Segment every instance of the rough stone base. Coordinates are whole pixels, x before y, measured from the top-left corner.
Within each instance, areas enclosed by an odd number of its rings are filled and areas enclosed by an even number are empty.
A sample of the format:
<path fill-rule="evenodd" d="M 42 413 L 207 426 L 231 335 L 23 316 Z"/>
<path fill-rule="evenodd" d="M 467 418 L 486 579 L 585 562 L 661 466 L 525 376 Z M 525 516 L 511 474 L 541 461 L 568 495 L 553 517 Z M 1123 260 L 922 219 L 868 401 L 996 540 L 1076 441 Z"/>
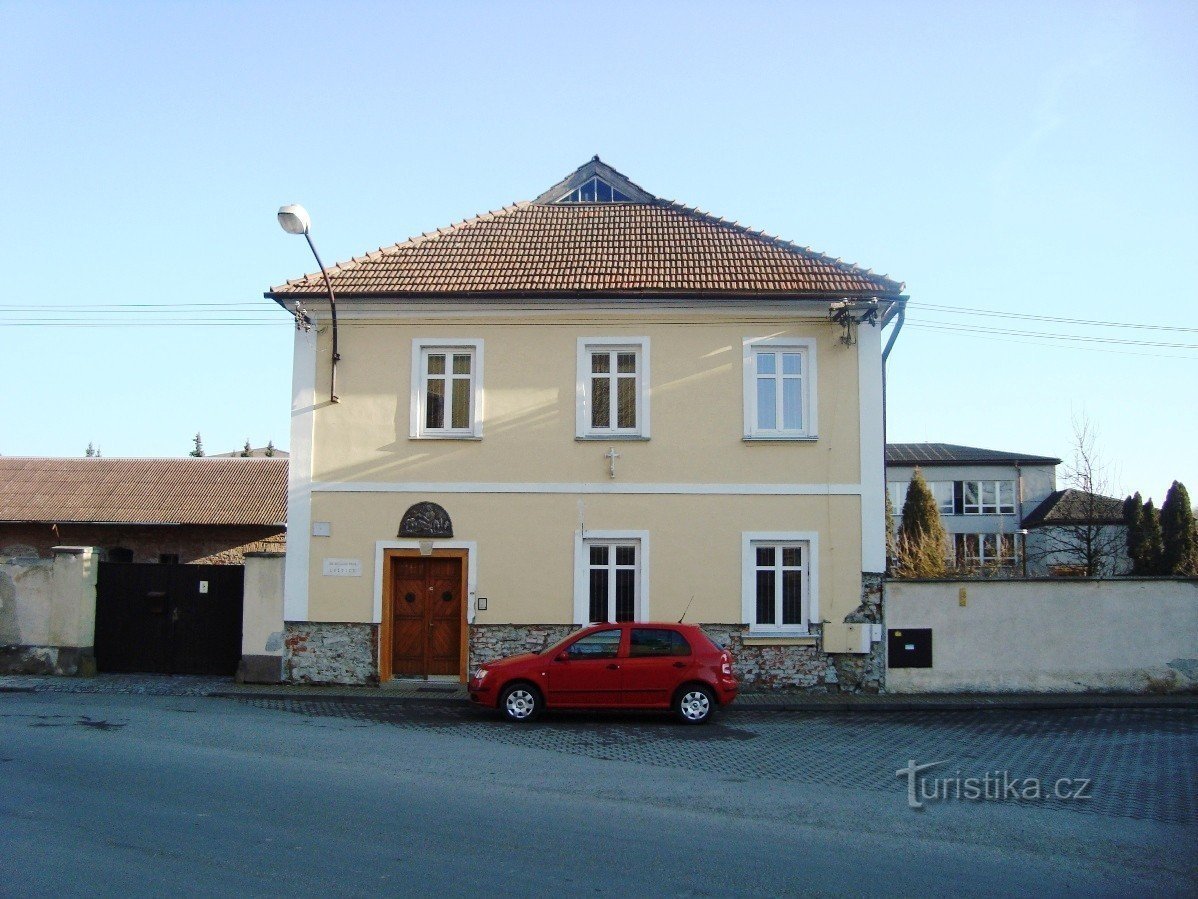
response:
<path fill-rule="evenodd" d="M 96 674 L 94 652 L 92 648 L 41 646 L 0 645 L 0 674 L 18 674 L 76 676 L 90 677 Z"/>
<path fill-rule="evenodd" d="M 242 655 L 235 678 L 238 683 L 263 684 L 277 684 L 282 682 L 284 673 L 283 657 L 274 655 Z"/>
<path fill-rule="evenodd" d="M 378 673 L 376 659 L 377 625 L 356 623 L 285 622 L 283 673 L 285 682 L 313 684 L 378 684 Z"/>
<path fill-rule="evenodd" d="M 548 625 L 544 624 L 516 625 L 471 625 L 469 643 L 470 670 L 486 662 L 512 655 L 541 652 L 577 629 L 574 625 Z"/>
<path fill-rule="evenodd" d="M 870 654 L 837 654 L 832 656 L 840 686 L 841 692 L 856 693 L 879 693 L 885 691 L 885 641 L 871 643 Z M 845 623 L 883 623 L 883 574 L 862 572 L 862 603 L 854 612 L 844 618 Z"/>

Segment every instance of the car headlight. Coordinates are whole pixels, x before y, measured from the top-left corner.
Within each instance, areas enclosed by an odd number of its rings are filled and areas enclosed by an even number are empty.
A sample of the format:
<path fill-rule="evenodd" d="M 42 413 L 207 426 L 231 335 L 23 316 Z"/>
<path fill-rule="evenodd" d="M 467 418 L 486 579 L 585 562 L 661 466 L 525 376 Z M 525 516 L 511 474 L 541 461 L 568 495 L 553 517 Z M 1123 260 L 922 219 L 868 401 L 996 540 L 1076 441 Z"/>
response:
<path fill-rule="evenodd" d="M 474 679 L 481 682 L 488 674 L 488 669 L 482 668 L 478 668 L 473 674 Z"/>

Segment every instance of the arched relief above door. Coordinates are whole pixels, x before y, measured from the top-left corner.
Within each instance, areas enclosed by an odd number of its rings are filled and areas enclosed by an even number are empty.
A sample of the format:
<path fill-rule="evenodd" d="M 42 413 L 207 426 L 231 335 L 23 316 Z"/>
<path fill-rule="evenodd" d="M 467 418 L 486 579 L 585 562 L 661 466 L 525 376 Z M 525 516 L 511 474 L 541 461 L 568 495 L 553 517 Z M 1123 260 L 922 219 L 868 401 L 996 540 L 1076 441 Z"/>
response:
<path fill-rule="evenodd" d="M 401 520 L 397 536 L 401 538 L 453 538 L 452 521 L 444 508 L 434 502 L 421 502 L 413 505 L 405 512 Z"/>

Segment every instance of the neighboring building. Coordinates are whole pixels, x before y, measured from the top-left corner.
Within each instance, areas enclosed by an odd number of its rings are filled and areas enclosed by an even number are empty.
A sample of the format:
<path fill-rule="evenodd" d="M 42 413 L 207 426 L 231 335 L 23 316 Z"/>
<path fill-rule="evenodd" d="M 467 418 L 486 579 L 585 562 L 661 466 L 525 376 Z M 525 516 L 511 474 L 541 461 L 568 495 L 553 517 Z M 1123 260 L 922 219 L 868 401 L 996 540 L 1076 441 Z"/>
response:
<path fill-rule="evenodd" d="M 279 681 L 281 634 L 268 613 L 273 602 L 281 609 L 282 567 L 287 511 L 287 461 L 282 459 L 217 458 L 123 459 L 104 458 L 0 458 L 0 673 L 85 674 L 98 671 L 242 675 L 243 679 Z"/>
<path fill-rule="evenodd" d="M 1106 576 L 1130 573 L 1131 563 L 1127 553 L 1127 530 L 1123 515 L 1123 500 L 1071 488 L 1053 492 L 1031 511 L 1024 520 L 1024 526 L 1028 531 L 1028 558 L 1037 570 L 1056 576 Z"/>
<path fill-rule="evenodd" d="M 1055 491 L 1055 467 L 1062 461 L 1057 458 L 939 443 L 894 443 L 886 446 L 887 494 L 896 520 L 901 513 L 909 483 L 915 469 L 920 468 L 936 499 L 949 540 L 948 555 L 951 566 L 964 570 L 985 570 L 1024 574 L 1024 542 L 1025 516 Z M 1027 554 L 1027 574 L 1045 574 L 1048 570 L 1032 551 Z"/>
<path fill-rule="evenodd" d="M 853 690 L 878 689 L 881 678 L 879 588 L 885 561 L 881 328 L 904 299 L 896 281 L 647 193 L 596 158 L 538 197 L 364 255 L 329 269 L 340 327 L 335 401 L 330 401 L 333 328 L 320 273 L 291 281 L 266 293 L 291 313 L 300 305 L 317 328 L 295 334 L 290 520 L 285 597 L 287 672 L 292 680 L 362 682 L 408 675 L 465 678 L 470 664 L 515 651 L 537 650 L 593 620 L 688 620 L 734 649 L 746 681 Z"/>
<path fill-rule="evenodd" d="M 240 564 L 248 551 L 282 551 L 285 543 L 287 459 L 178 458 L 153 459 L 0 457 L 0 558 L 51 558 L 54 545 L 98 547 L 107 561 L 224 564 Z"/>

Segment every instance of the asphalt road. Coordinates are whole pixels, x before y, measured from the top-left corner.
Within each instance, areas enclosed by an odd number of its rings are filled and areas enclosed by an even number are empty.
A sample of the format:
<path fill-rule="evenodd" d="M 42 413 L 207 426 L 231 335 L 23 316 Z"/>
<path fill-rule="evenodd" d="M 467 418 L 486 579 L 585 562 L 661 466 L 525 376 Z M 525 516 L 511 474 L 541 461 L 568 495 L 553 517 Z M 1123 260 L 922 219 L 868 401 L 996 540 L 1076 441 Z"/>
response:
<path fill-rule="evenodd" d="M 0 694 L 0 894 L 25 895 L 67 891 L 94 895 L 465 894 L 533 895 L 616 894 L 677 895 L 887 894 L 1052 892 L 1085 895 L 1193 895 L 1198 889 L 1198 722 L 1192 710 L 995 713 L 772 714 L 729 711 L 711 728 L 685 728 L 658 716 L 556 716 L 530 727 L 509 726 L 470 708 L 432 703 L 316 702 L 112 695 Z M 912 759 L 949 779 L 1003 770 L 1013 778 L 1089 780 L 1089 799 L 927 800 L 919 811 L 909 807 L 907 779 L 894 774 Z"/>

